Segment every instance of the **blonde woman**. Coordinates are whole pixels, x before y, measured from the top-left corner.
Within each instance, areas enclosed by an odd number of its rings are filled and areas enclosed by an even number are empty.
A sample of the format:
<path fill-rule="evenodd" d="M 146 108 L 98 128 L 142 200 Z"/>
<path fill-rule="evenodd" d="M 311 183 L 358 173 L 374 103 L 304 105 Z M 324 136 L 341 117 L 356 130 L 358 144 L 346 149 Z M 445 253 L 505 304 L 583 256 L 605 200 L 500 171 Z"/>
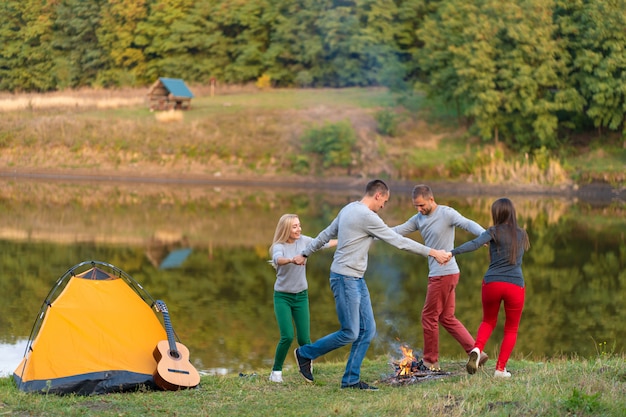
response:
<path fill-rule="evenodd" d="M 282 375 L 282 368 L 286 357 L 294 338 L 294 324 L 299 346 L 310 343 L 310 315 L 309 310 L 308 287 L 306 276 L 306 265 L 297 265 L 294 261 L 294 257 L 302 252 L 313 238 L 302 234 L 302 229 L 299 217 L 295 214 L 283 214 L 278 222 L 270 249 L 271 263 L 276 270 L 276 281 L 274 287 L 274 310 L 280 333 L 280 339 L 277 345 L 271 374 L 269 380 L 273 382 L 283 382 Z M 336 246 L 337 240 L 331 240 L 325 247 Z"/>

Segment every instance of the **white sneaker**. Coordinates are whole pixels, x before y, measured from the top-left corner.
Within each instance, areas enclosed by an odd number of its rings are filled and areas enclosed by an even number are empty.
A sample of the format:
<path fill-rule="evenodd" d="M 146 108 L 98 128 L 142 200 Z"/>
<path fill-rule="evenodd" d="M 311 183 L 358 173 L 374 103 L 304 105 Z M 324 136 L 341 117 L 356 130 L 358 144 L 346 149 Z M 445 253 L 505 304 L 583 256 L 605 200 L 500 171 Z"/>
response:
<path fill-rule="evenodd" d="M 481 355 L 480 349 L 476 347 L 470 351 L 468 361 L 466 365 L 466 369 L 469 375 L 470 374 L 475 374 L 479 366 L 479 363 Z"/>
<path fill-rule="evenodd" d="M 283 381 L 282 375 L 282 371 L 272 371 L 269 377 L 269 379 L 271 382 L 282 383 Z"/>
<path fill-rule="evenodd" d="M 503 371 L 495 370 L 494 375 L 494 377 L 503 378 L 510 378 L 512 374 L 505 369 Z"/>

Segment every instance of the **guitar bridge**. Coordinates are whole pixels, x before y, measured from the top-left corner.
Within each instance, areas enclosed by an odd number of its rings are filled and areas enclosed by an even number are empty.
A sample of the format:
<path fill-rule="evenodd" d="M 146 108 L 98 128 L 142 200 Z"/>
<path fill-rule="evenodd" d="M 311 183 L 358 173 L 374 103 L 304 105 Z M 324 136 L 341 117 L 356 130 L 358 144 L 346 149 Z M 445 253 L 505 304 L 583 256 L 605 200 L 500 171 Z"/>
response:
<path fill-rule="evenodd" d="M 168 372 L 178 373 L 183 374 L 190 374 L 190 372 L 188 371 L 183 370 L 173 369 L 168 368 Z"/>

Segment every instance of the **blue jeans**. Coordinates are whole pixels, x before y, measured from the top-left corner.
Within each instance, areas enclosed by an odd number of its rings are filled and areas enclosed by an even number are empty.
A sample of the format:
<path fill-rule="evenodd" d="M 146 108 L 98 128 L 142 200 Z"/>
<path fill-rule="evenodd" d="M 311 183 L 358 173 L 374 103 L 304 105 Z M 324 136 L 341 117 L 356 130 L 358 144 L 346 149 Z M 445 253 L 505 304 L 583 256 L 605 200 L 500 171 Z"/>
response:
<path fill-rule="evenodd" d="M 340 330 L 325 336 L 312 343 L 299 348 L 299 354 L 303 357 L 313 360 L 331 351 L 352 343 L 351 349 L 342 381 L 342 386 L 354 384 L 360 382 L 360 367 L 376 331 L 376 326 L 369 291 L 364 279 L 346 276 L 330 272 L 330 286 L 335 298 L 336 310 L 340 326 Z"/>

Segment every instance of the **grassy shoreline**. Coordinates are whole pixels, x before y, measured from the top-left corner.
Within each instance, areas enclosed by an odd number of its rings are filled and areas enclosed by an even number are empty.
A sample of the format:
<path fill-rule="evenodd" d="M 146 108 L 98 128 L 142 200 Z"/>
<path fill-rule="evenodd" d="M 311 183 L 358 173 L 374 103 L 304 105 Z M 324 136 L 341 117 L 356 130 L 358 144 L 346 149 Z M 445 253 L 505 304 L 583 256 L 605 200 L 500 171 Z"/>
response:
<path fill-rule="evenodd" d="M 485 369 L 472 376 L 465 374 L 463 361 L 441 361 L 442 369 L 452 375 L 437 379 L 430 379 L 411 384 L 391 384 L 386 380 L 393 375 L 388 358 L 366 359 L 363 366 L 363 380 L 378 384 L 379 392 L 367 392 L 339 389 L 339 383 L 345 363 L 315 363 L 315 384 L 307 384 L 293 368 L 284 370 L 284 384 L 270 383 L 267 379 L 270 369 L 249 370 L 239 375 L 215 376 L 203 375 L 198 389 L 175 392 L 155 392 L 145 391 L 89 397 L 28 394 L 18 392 L 11 378 L 0 378 L 0 415 L 29 416 L 59 415 L 78 416 L 114 416 L 149 415 L 178 416 L 260 416 L 271 415 L 296 416 L 511 416 L 624 416 L 626 408 L 626 377 L 625 357 L 602 353 L 595 358 L 556 358 L 538 362 L 530 362 L 523 359 L 510 361 L 508 367 L 514 376 L 508 380 L 493 378 L 493 359 L 488 362 Z"/>

